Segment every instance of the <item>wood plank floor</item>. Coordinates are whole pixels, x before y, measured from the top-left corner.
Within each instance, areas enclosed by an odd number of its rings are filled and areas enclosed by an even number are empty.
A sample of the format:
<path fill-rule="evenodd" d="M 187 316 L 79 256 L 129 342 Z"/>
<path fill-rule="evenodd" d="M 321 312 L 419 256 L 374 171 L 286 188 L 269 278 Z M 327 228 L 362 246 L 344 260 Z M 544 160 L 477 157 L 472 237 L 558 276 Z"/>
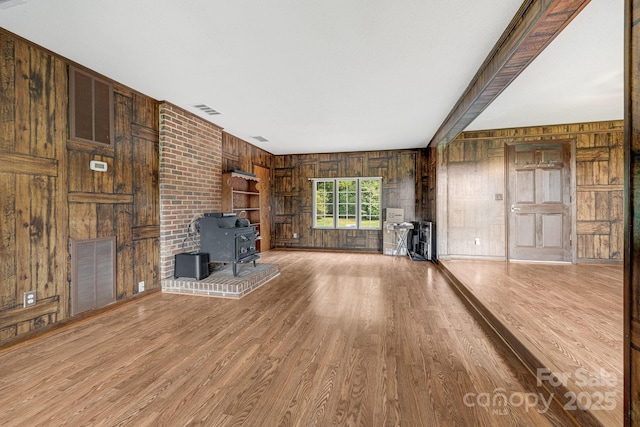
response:
<path fill-rule="evenodd" d="M 192 425 L 217 426 L 324 426 L 331 425 L 392 426 L 571 426 L 558 403 L 546 408 L 544 390 L 536 385 L 535 378 L 495 335 L 476 320 L 434 264 L 375 254 L 353 254 L 317 252 L 269 251 L 261 261 L 280 264 L 281 276 L 239 300 L 157 293 L 39 339 L 0 353 L 0 426 L 93 425 L 173 426 Z"/>
<path fill-rule="evenodd" d="M 506 333 L 521 343 L 537 363 L 555 373 L 565 375 L 569 401 L 580 396 L 586 409 L 589 405 L 597 407 L 598 400 L 605 393 L 615 394 L 609 403 L 600 401 L 602 409 L 590 411 L 605 426 L 618 426 L 623 424 L 623 266 L 605 265 L 584 265 L 534 264 L 485 261 L 446 260 L 440 264 L 455 276 L 501 324 Z"/>

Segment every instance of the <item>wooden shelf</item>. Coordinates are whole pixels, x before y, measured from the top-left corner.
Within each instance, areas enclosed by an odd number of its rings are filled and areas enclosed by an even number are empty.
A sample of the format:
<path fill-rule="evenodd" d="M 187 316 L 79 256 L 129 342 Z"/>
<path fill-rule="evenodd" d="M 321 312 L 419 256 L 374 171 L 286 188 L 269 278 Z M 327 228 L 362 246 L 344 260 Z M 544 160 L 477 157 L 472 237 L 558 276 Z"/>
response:
<path fill-rule="evenodd" d="M 235 172 L 228 172 L 222 175 L 227 175 L 230 177 L 235 177 L 240 178 L 246 180 L 250 180 L 254 181 L 259 182 L 259 178 L 253 175 L 241 174 L 243 173 Z"/>
<path fill-rule="evenodd" d="M 248 191 L 232 190 L 233 193 L 242 194 L 250 195 L 254 195 L 259 196 L 259 192 Z"/>
<path fill-rule="evenodd" d="M 222 210 L 226 212 L 234 212 L 238 214 L 244 210 L 244 217 L 249 220 L 250 225 L 255 227 L 259 234 L 260 230 L 260 189 L 259 185 L 260 179 L 257 177 L 236 172 L 227 172 L 222 175 Z M 258 251 L 260 247 L 258 243 Z"/>

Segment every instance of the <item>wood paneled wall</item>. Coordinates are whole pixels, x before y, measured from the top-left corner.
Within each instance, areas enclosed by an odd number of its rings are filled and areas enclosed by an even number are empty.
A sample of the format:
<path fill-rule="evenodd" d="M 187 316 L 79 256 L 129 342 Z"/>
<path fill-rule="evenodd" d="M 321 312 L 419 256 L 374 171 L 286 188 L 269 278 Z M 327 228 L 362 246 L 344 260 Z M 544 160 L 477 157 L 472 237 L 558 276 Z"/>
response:
<path fill-rule="evenodd" d="M 62 213 L 65 209 L 64 196 L 66 192 L 64 178 L 66 174 L 64 160 L 66 152 L 67 70 L 63 61 L 16 39 L 0 31 L 0 211 L 0 341 L 56 321 L 67 314 L 66 295 L 65 252 L 67 224 Z M 28 309 L 22 309 L 23 292 L 37 290 L 38 304 Z"/>
<path fill-rule="evenodd" d="M 437 238 L 439 255 L 458 255 L 494 258 L 505 258 L 505 224 L 504 201 L 496 199 L 496 194 L 504 194 L 504 145 L 503 141 L 480 140 L 464 140 L 464 135 L 448 145 L 446 149 L 440 149 L 441 158 L 438 170 L 438 182 L 441 187 L 438 196 Z M 480 238 L 480 245 L 475 245 L 475 238 Z"/>
<path fill-rule="evenodd" d="M 624 255 L 624 213 L 623 209 L 624 191 L 623 142 L 624 138 L 623 121 L 611 123 L 611 128 L 607 129 L 607 123 L 602 123 L 603 127 L 596 133 L 578 136 L 576 140 L 576 166 L 577 254 L 578 260 L 598 262 L 608 260 L 622 263 Z"/>
<path fill-rule="evenodd" d="M 69 317 L 70 285 L 69 240 L 113 236 L 117 237 L 117 299 L 125 299 L 137 292 L 137 283 L 144 280 L 148 290 L 159 286 L 158 267 L 159 262 L 158 119 L 158 103 L 121 85 L 115 84 L 115 141 L 110 146 L 68 140 L 68 62 L 56 55 L 0 29 L 0 235 L 0 342 Z M 34 307 L 22 308 L 23 292 L 36 289 L 38 301 Z M 88 169 L 91 159 L 107 162 L 108 172 L 95 172 Z"/>
<path fill-rule="evenodd" d="M 575 159 L 577 260 L 581 262 L 622 262 L 623 256 L 623 121 L 608 121 L 602 122 L 471 132 L 465 132 L 445 148 L 440 148 L 437 175 L 440 183 L 438 205 L 438 239 L 439 253 L 443 255 L 506 258 L 506 231 L 505 144 L 518 143 L 546 141 L 570 141 L 574 148 Z M 476 237 L 480 238 L 481 246 L 473 244 Z M 503 200 L 495 200 L 498 194 L 503 195 Z"/>
<path fill-rule="evenodd" d="M 247 172 L 253 173 L 253 165 L 259 165 L 273 170 L 274 166 L 275 156 L 267 151 L 255 146 L 244 140 L 226 132 L 223 132 L 222 149 L 222 171 L 225 172 L 233 170 L 241 170 Z"/>
<path fill-rule="evenodd" d="M 625 425 L 640 426 L 640 70 L 637 66 L 640 62 L 640 3 L 636 1 L 625 1 L 625 119 L 624 157 L 625 185 L 625 224 L 624 327 L 625 348 L 624 361 L 625 382 L 624 387 L 624 406 Z"/>
<path fill-rule="evenodd" d="M 258 165 L 271 170 L 270 182 L 263 186 L 263 188 L 268 188 L 270 201 L 274 201 L 274 172 L 275 156 L 267 151 L 253 145 L 248 142 L 229 133 L 223 132 L 222 147 L 222 172 L 237 170 L 254 173 L 253 165 Z M 270 222 L 270 228 L 271 232 L 270 241 L 274 243 L 274 219 L 273 210 L 268 211 Z M 261 232 L 265 229 L 261 227 Z"/>
<path fill-rule="evenodd" d="M 420 214 L 420 218 L 424 220 L 435 222 L 436 216 L 437 188 L 437 147 L 431 147 L 419 151 L 420 155 L 421 173 L 421 182 L 418 188 L 418 193 L 421 198 Z"/>
<path fill-rule="evenodd" d="M 427 155 L 421 150 L 395 150 L 383 151 L 293 155 L 275 156 L 275 246 L 282 247 L 336 249 L 382 251 L 382 230 L 330 230 L 313 228 L 313 187 L 310 178 L 353 177 L 382 177 L 382 201 L 383 215 L 387 207 L 404 208 L 406 221 L 425 219 L 425 214 L 422 204 L 422 188 L 427 179 L 422 177 L 422 162 Z M 297 239 L 292 236 L 297 233 Z"/>

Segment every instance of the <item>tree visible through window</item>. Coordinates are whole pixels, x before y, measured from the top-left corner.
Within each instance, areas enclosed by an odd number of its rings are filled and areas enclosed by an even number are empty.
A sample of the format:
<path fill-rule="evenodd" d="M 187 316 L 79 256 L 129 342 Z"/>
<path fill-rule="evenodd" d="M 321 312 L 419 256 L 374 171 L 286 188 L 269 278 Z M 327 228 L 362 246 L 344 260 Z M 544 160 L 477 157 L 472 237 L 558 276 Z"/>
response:
<path fill-rule="evenodd" d="M 381 178 L 338 178 L 336 179 L 319 179 L 314 181 L 314 228 L 376 229 L 381 229 Z"/>
<path fill-rule="evenodd" d="M 315 210 L 316 213 L 314 226 L 324 228 L 331 228 L 335 227 L 334 218 L 334 181 L 317 181 L 315 184 L 314 193 L 315 193 L 314 197 L 316 209 Z"/>
<path fill-rule="evenodd" d="M 380 206 L 381 182 L 379 179 L 369 179 L 365 180 L 360 180 L 360 228 L 369 228 L 376 229 L 380 228 L 381 224 Z"/>
<path fill-rule="evenodd" d="M 337 228 L 357 228 L 357 218 L 356 214 L 357 198 L 357 182 L 354 178 L 353 180 L 337 180 L 338 186 L 338 221 Z"/>

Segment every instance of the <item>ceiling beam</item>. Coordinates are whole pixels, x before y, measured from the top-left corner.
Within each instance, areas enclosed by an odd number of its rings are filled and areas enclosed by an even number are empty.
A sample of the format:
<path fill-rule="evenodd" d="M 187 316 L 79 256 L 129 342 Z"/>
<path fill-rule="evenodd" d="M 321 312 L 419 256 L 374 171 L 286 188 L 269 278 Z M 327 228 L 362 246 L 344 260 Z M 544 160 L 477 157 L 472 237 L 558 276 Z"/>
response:
<path fill-rule="evenodd" d="M 551 42 L 578 14 L 589 2 L 589 0 L 527 0 L 521 7 L 456 104 L 431 140 L 428 146 L 434 146 L 448 143 L 457 137 L 501 93 Z"/>

